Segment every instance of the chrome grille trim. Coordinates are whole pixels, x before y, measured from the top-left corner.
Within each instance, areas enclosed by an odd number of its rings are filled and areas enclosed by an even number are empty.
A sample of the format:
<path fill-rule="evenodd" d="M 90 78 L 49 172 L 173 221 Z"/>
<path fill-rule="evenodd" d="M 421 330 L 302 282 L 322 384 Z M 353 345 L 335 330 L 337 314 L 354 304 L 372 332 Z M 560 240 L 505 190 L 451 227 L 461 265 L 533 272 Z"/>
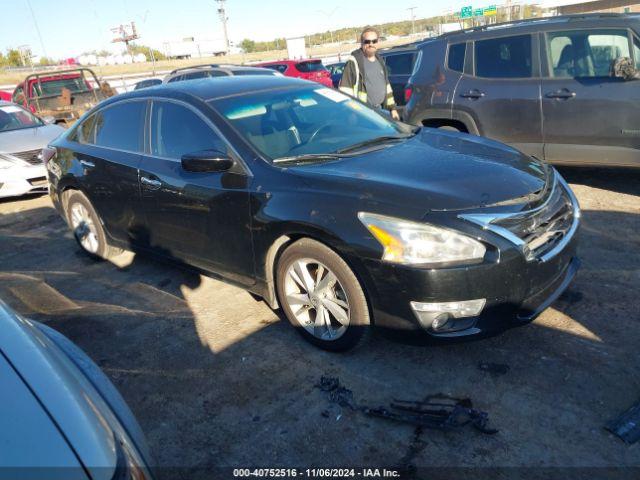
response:
<path fill-rule="evenodd" d="M 522 212 L 512 213 L 460 214 L 458 218 L 480 225 L 484 230 L 488 230 L 501 236 L 517 246 L 528 261 L 536 260 L 540 262 L 546 262 L 550 260 L 563 250 L 573 237 L 578 228 L 581 214 L 577 199 L 564 179 L 552 169 L 554 177 L 553 185 L 548 197 L 544 203 L 536 208 Z M 550 207 L 551 200 L 556 200 L 556 188 L 562 188 L 568 197 L 571 206 L 572 222 L 570 226 L 556 245 L 548 251 L 536 256 L 535 251 L 529 251 L 529 245 L 534 244 L 546 234 L 555 232 L 550 230 L 546 231 L 528 242 L 504 226 L 495 223 L 506 220 L 525 220 L 537 214 Z M 543 247 L 544 242 L 536 248 Z"/>

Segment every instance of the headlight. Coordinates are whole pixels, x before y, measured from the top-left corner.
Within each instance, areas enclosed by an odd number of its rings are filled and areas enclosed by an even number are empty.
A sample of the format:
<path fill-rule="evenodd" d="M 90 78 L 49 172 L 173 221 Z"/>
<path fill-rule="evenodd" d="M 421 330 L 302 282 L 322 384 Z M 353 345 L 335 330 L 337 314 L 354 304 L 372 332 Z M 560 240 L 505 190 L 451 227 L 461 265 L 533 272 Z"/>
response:
<path fill-rule="evenodd" d="M 405 264 L 440 264 L 457 262 L 472 263 L 479 263 L 484 257 L 486 249 L 483 244 L 469 237 L 451 230 L 423 223 L 419 223 L 381 215 L 363 212 L 358 212 L 358 218 L 367 228 L 384 248 L 382 259 L 389 262 Z"/>
<path fill-rule="evenodd" d="M 1 155 L 0 156 L 0 169 L 7 169 L 15 166 L 16 164 L 12 161 L 5 157 Z"/>

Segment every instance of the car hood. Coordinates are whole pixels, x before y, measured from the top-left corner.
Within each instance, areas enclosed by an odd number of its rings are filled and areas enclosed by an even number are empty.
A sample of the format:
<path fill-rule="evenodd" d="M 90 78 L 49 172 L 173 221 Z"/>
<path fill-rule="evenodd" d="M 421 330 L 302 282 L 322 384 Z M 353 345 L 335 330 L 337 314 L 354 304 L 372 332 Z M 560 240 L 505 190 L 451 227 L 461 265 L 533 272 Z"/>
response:
<path fill-rule="evenodd" d="M 40 127 L 19 129 L 4 132 L 0 132 L 0 153 L 10 153 L 21 152 L 45 148 L 51 141 L 66 130 L 57 125 L 45 125 Z"/>
<path fill-rule="evenodd" d="M 0 383 L 4 392 L 10 392 L 10 395 L 2 395 L 0 402 L 0 438 L 2 453 L 0 457 L 0 469 L 6 470 L 11 468 L 48 469 L 65 469 L 69 474 L 68 478 L 86 478 L 81 465 L 63 436 L 51 419 L 46 411 L 4 355 L 0 355 Z"/>
<path fill-rule="evenodd" d="M 423 211 L 464 210 L 486 207 L 529 195 L 543 189 L 549 175 L 547 167 L 539 161 L 503 144 L 477 136 L 427 129 L 423 129 L 417 135 L 399 144 L 394 144 L 375 151 L 335 161 L 296 166 L 291 169 L 309 178 L 309 186 L 326 179 L 343 191 L 377 203 L 391 203 L 408 207 L 416 207 Z"/>

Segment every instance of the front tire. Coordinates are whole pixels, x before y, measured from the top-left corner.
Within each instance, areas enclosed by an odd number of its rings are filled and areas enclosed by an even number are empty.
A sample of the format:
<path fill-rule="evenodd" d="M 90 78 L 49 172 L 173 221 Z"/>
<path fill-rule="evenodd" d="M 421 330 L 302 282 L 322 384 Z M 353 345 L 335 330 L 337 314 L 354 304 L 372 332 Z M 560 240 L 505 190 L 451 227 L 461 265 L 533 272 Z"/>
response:
<path fill-rule="evenodd" d="M 319 242 L 305 238 L 295 242 L 284 251 L 278 262 L 276 274 L 276 281 L 279 303 L 292 326 L 309 342 L 323 349 L 333 351 L 344 351 L 354 348 L 364 340 L 370 328 L 369 309 L 365 295 L 358 279 L 344 260 L 332 250 Z"/>
<path fill-rule="evenodd" d="M 87 197 L 81 191 L 72 191 L 66 195 L 65 208 L 68 224 L 73 231 L 74 237 L 84 252 L 94 259 L 107 259 L 119 254 L 123 251 L 108 244 L 106 234 L 99 217 Z"/>

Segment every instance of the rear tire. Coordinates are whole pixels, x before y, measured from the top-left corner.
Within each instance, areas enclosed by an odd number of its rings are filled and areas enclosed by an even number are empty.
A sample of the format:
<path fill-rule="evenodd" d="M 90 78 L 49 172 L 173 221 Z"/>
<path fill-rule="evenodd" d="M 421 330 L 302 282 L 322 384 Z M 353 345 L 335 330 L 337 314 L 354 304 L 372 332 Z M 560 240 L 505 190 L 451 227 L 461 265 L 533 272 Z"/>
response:
<path fill-rule="evenodd" d="M 277 264 L 276 283 L 279 302 L 291 325 L 309 342 L 323 349 L 331 351 L 345 351 L 354 348 L 365 340 L 370 329 L 369 309 L 365 295 L 359 281 L 351 269 L 341 257 L 328 247 L 312 239 L 305 238 L 295 242 L 284 251 Z"/>
<path fill-rule="evenodd" d="M 458 128 L 450 125 L 444 125 L 437 128 L 446 131 L 460 132 L 462 131 Z"/>
<path fill-rule="evenodd" d="M 75 191 L 65 192 L 65 211 L 68 224 L 73 231 L 74 237 L 84 252 L 94 259 L 109 259 L 123 252 L 122 250 L 109 245 L 107 239 L 106 234 L 101 221 L 91 203 L 88 199 L 82 192 L 74 190 Z"/>

